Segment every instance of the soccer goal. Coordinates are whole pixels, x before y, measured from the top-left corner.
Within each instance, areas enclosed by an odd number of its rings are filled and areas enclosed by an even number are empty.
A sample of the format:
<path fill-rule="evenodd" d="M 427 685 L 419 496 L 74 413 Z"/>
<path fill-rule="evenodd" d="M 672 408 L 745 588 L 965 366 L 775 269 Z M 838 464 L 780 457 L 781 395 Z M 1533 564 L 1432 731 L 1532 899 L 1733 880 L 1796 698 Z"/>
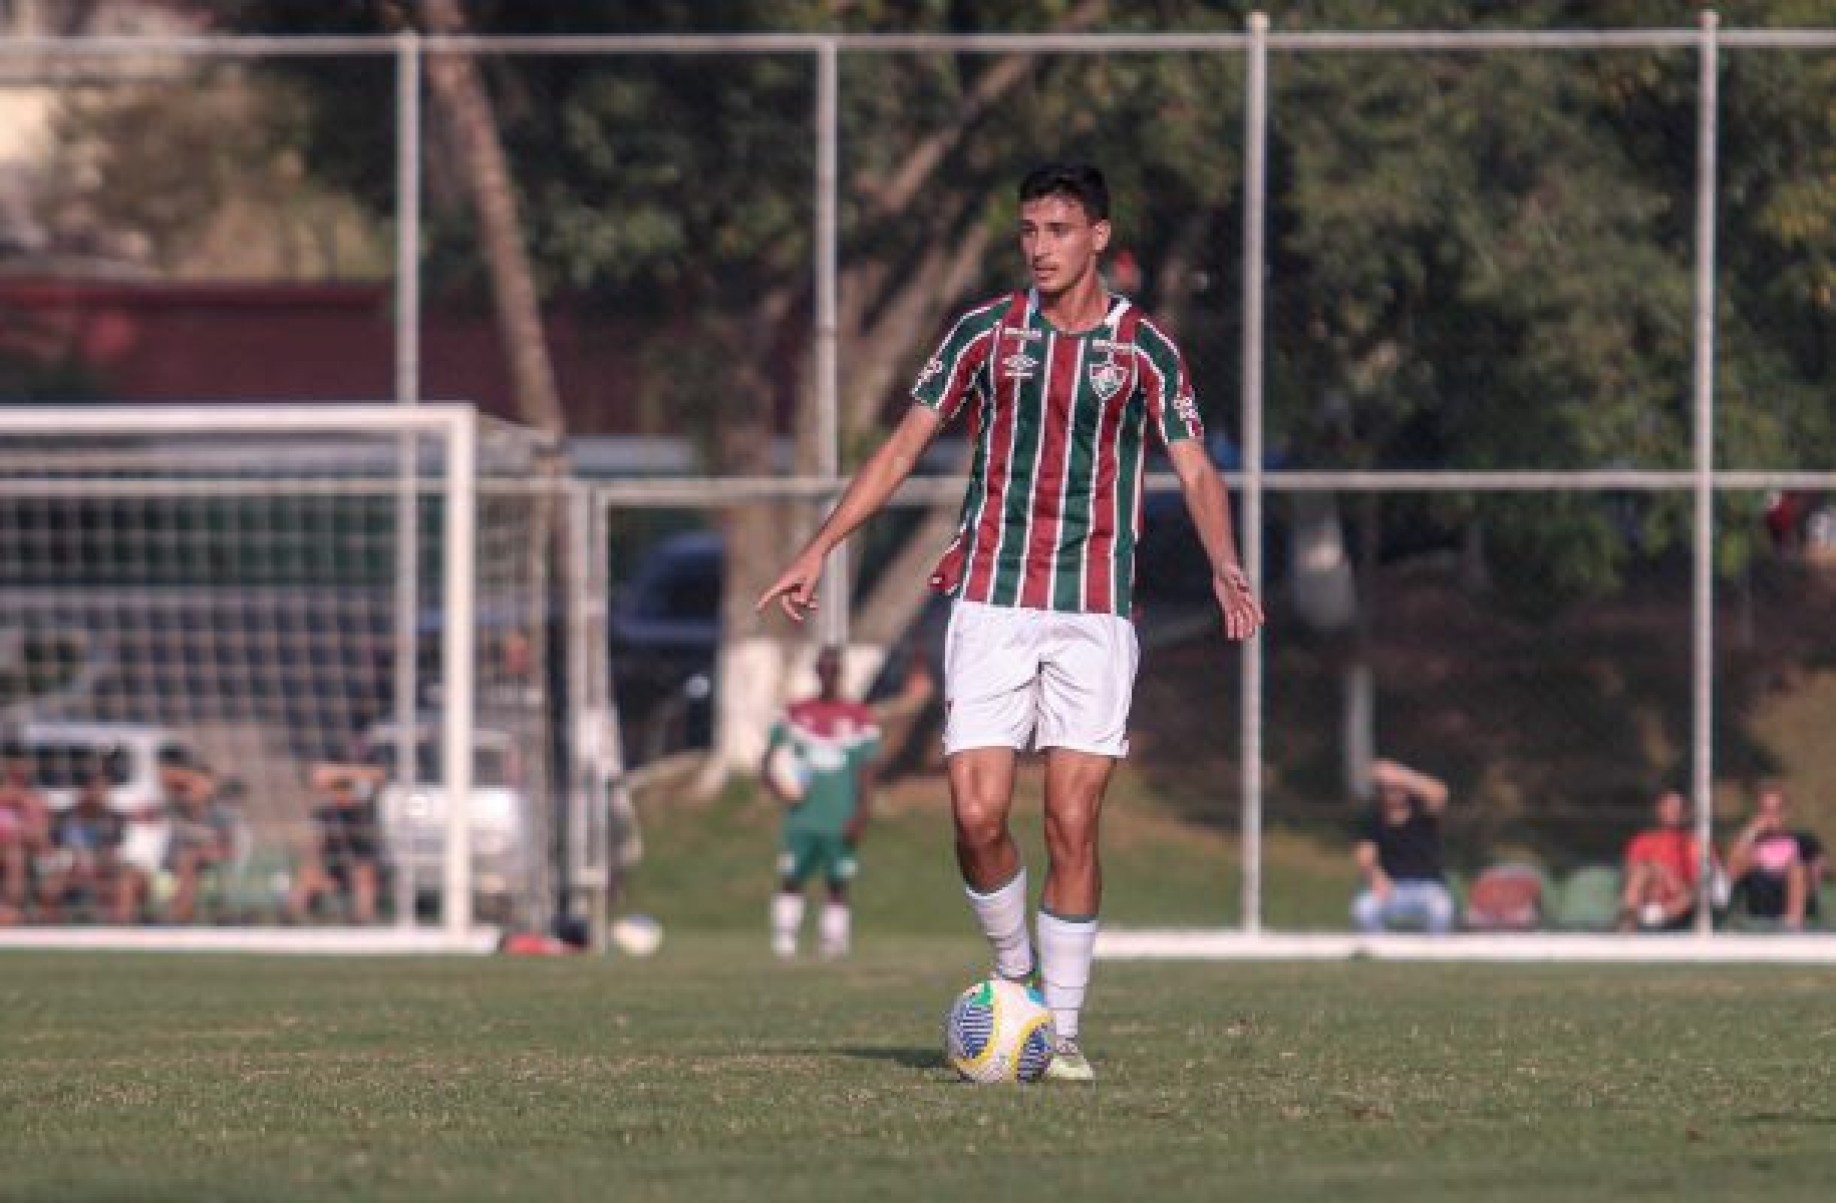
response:
<path fill-rule="evenodd" d="M 527 430 L 480 417 L 469 405 L 339 405 L 18 407 L 0 410 L 0 709 L 9 746 L 27 753 L 54 811 L 71 805 L 77 774 L 108 773 L 115 809 L 131 813 L 124 855 L 146 879 L 146 912 L 157 917 L 172 888 L 178 823 L 139 789 L 131 749 L 151 747 L 156 769 L 195 758 L 212 771 L 228 857 L 209 868 L 196 918 L 226 925 L 368 921 L 457 940 L 475 932 L 475 918 L 542 922 L 550 901 L 551 749 L 549 534 L 558 508 L 540 473 L 546 442 Z M 368 830 L 331 824 L 325 765 L 354 766 L 373 810 Z"/>

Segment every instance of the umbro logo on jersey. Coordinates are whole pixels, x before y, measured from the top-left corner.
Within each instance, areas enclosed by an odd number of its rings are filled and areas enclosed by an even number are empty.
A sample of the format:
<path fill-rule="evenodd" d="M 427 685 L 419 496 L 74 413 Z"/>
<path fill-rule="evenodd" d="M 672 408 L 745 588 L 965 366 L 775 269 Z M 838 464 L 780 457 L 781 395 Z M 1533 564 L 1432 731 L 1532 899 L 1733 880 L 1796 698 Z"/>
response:
<path fill-rule="evenodd" d="M 1037 341 L 1043 337 L 1042 332 L 1034 329 L 1017 327 L 1008 327 L 1003 330 L 1003 337 L 1020 341 Z"/>
<path fill-rule="evenodd" d="M 1200 421 L 1195 399 L 1191 394 L 1183 394 L 1176 398 L 1173 405 L 1176 415 L 1189 424 L 1196 424 Z"/>
<path fill-rule="evenodd" d="M 1106 339 L 1098 338 L 1091 340 L 1091 345 L 1095 350 L 1115 352 L 1132 350 L 1134 344 L 1127 342 L 1122 342 Z"/>
<path fill-rule="evenodd" d="M 933 357 L 925 365 L 916 382 L 917 387 L 923 386 L 944 370 L 944 363 L 940 357 Z"/>
<path fill-rule="evenodd" d="M 1126 382 L 1128 373 L 1122 365 L 1111 359 L 1090 364 L 1088 371 L 1089 378 L 1093 387 L 1102 400 L 1107 401 L 1113 398 L 1121 389 Z"/>
<path fill-rule="evenodd" d="M 1000 361 L 1008 379 L 1031 379 L 1039 365 L 1038 361 L 1021 352 L 1017 352 Z"/>

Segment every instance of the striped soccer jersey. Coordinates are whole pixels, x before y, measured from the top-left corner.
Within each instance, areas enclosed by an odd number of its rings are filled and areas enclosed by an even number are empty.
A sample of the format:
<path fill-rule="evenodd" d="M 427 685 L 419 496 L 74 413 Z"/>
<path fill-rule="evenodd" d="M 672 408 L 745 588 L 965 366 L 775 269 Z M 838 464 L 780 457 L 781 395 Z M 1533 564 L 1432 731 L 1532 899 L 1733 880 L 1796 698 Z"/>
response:
<path fill-rule="evenodd" d="M 931 587 L 963 600 L 1042 610 L 1130 615 L 1135 548 L 1140 532 L 1145 431 L 1151 426 L 1165 444 L 1204 435 L 1183 357 L 1172 340 L 1132 303 L 1114 295 L 1102 324 L 1078 335 L 1057 332 L 1041 315 L 1036 291 L 1006 295 L 980 305 L 962 315 L 917 379 L 912 396 L 948 422 L 970 406 L 975 455 L 957 534 L 931 577 Z"/>

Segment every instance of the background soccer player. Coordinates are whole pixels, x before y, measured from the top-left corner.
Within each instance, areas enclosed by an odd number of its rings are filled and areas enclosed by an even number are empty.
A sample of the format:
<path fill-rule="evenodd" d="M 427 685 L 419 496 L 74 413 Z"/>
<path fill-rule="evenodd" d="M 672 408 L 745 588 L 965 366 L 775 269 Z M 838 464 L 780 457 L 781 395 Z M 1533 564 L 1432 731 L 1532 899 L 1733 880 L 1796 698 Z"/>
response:
<path fill-rule="evenodd" d="M 872 763 L 879 750 L 880 732 L 870 707 L 842 695 L 841 684 L 842 661 L 838 648 L 824 647 L 814 665 L 820 688 L 818 696 L 794 703 L 771 730 L 761 778 L 768 789 L 787 809 L 780 828 L 779 889 L 773 900 L 770 917 L 773 951 L 782 958 L 795 955 L 805 908 L 805 883 L 820 872 L 829 895 L 818 924 L 820 953 L 829 960 L 848 954 L 851 941 L 851 914 L 847 889 L 858 873 L 857 847 L 868 819 L 872 784 Z M 804 770 L 799 795 L 789 795 L 769 767 L 781 748 L 789 751 Z"/>
<path fill-rule="evenodd" d="M 855 476 L 833 512 L 757 605 L 774 601 L 799 622 L 814 605 L 826 553 L 883 506 L 942 427 L 968 408 L 976 450 L 959 529 L 930 582 L 954 598 L 945 658 L 945 741 L 958 859 L 972 908 L 994 950 L 997 973 L 1015 979 L 1039 972 L 1059 1039 L 1050 1075 L 1075 1081 L 1095 1078 L 1079 1044 L 1079 1024 L 1097 932 L 1101 885 L 1097 841 L 1100 805 L 1116 760 L 1122 757 L 1139 651 L 1129 616 L 1147 431 L 1164 443 L 1209 562 L 1227 637 L 1241 641 L 1258 631 L 1264 616 L 1237 559 L 1226 492 L 1204 450 L 1203 431 L 1184 359 L 1170 338 L 1131 302 L 1107 291 L 1097 265 L 1111 235 L 1107 183 L 1092 165 L 1049 165 L 1027 175 L 1020 185 L 1020 244 L 1033 287 L 986 301 L 964 313 L 918 377 L 907 416 Z M 1030 744 L 1044 750 L 1047 872 L 1037 920 L 1038 958 L 1026 931 L 1027 877 L 1009 826 L 1016 753 Z"/>

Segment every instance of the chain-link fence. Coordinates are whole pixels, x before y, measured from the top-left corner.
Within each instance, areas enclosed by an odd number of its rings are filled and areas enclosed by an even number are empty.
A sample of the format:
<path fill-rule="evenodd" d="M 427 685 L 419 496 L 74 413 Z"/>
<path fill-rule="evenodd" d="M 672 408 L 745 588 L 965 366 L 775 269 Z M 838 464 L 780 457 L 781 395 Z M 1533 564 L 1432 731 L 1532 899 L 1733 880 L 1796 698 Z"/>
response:
<path fill-rule="evenodd" d="M 246 277 L 327 283 L 264 322 L 247 294 L 218 299 L 224 373 L 262 339 L 326 339 L 339 374 L 283 379 L 280 353 L 254 351 L 242 395 L 471 395 L 507 412 L 510 370 L 492 347 L 490 241 L 472 216 L 464 146 L 423 95 L 436 56 L 471 55 L 489 84 L 570 421 L 640 449 L 592 504 L 610 552 L 612 684 L 628 669 L 626 752 L 642 757 L 713 738 L 716 659 L 748 597 L 868 449 L 953 311 L 1020 279 L 1010 240 L 1016 175 L 1040 158 L 1087 157 L 1106 166 L 1116 199 L 1110 282 L 1168 322 L 1188 354 L 1215 458 L 1234 485 L 1243 551 L 1273 612 L 1267 636 L 1234 657 L 1208 628 L 1204 571 L 1166 474 L 1145 508 L 1140 621 L 1149 648 L 1137 706 L 1138 752 L 1120 783 L 1204 833 L 1221 871 L 1181 920 L 1246 927 L 1343 927 L 1358 879 L 1351 860 L 1378 756 L 1411 764 L 1449 783 L 1446 862 L 1464 901 L 1488 867 L 1525 863 L 1542 878 L 1545 922 L 1613 926 L 1620 899 L 1584 896 L 1671 787 L 1690 800 L 1701 847 L 1729 847 L 1762 780 L 1784 780 L 1807 829 L 1836 823 L 1816 751 L 1824 673 L 1836 454 L 1824 401 L 1831 287 L 1819 193 L 1836 36 L 1823 31 L 1723 30 L 1709 17 L 1697 29 L 1373 34 L 1237 32 L 1171 35 L 314 38 L 0 46 L 13 89 L 51 88 L 60 135 L 42 210 L 110 237 L 137 230 L 147 275 L 174 285 L 232 262 L 238 207 L 298 218 L 295 258 L 247 262 Z M 961 442 L 945 441 L 893 514 L 858 541 L 829 635 L 889 649 L 924 615 L 921 564 L 953 525 Z M 241 165 L 125 196 L 123 146 L 139 120 Z M 106 359 L 74 351 L 107 344 L 99 300 L 75 318 L 39 304 L 33 320 L 74 352 L 63 388 L 109 390 L 85 365 L 114 363 L 127 381 L 155 378 L 145 343 Z M 682 593 L 657 601 L 665 632 L 618 608 L 678 568 Z M 183 327 L 116 322 L 195 355 Z M 281 182 L 247 189 L 250 162 Z M 128 287 L 116 306 L 157 303 Z"/>

